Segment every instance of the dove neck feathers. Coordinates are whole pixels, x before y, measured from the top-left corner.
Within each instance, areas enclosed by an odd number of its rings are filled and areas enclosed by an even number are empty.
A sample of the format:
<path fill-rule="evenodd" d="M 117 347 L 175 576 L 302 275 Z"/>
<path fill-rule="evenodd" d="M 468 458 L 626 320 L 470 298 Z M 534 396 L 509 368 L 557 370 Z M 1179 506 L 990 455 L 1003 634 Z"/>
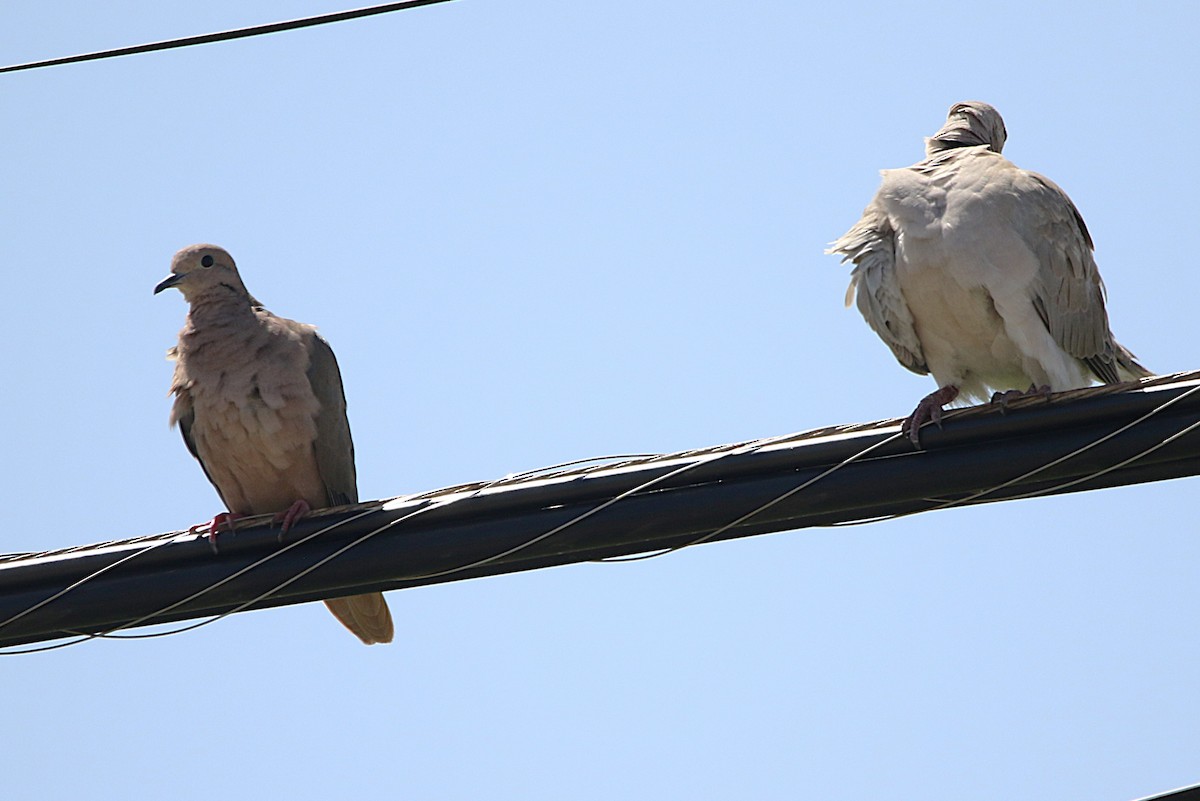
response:
<path fill-rule="evenodd" d="M 203 293 L 187 298 L 190 306 L 188 315 L 189 321 L 195 326 L 201 327 L 209 325 L 226 323 L 236 320 L 256 317 L 256 309 L 262 309 L 261 304 L 243 288 L 223 283 L 207 289 Z"/>

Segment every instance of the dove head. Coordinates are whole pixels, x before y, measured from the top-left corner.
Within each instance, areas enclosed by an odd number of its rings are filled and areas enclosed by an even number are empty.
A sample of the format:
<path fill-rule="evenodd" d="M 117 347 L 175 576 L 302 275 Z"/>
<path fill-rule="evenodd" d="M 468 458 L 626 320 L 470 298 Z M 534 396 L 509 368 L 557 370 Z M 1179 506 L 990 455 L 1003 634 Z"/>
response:
<path fill-rule="evenodd" d="M 154 294 L 170 288 L 178 288 L 189 303 L 203 297 L 231 297 L 237 299 L 246 299 L 253 305 L 257 303 L 247 291 L 241 279 L 234 261 L 228 252 L 218 246 L 207 244 L 197 244 L 183 248 L 175 254 L 172 260 L 170 274 L 155 287 Z"/>
<path fill-rule="evenodd" d="M 926 152 L 928 157 L 949 149 L 985 145 L 994 152 L 1001 153 L 1007 137 L 1005 125 L 998 111 L 989 104 L 978 101 L 967 101 L 954 104 L 948 114 L 947 121 L 938 132 L 926 140 Z"/>

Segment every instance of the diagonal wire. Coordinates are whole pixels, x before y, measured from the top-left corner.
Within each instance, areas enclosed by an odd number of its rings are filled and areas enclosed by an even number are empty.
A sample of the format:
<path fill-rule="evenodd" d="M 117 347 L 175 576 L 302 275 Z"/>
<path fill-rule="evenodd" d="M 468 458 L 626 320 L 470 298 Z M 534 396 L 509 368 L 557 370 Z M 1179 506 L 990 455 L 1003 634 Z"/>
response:
<path fill-rule="evenodd" d="M 255 597 L 220 614 L 176 629 L 148 634 L 115 634 L 122 629 L 131 628 L 198 598 L 210 591 L 249 572 L 283 553 L 344 525 L 376 512 L 372 509 L 339 521 L 304 537 L 264 557 L 179 601 L 110 630 L 90 635 L 84 635 L 86 639 L 96 638 L 117 639 L 141 639 L 181 633 L 199 628 L 241 611 L 268 598 L 344 553 L 382 532 L 414 517 L 478 495 L 488 489 L 547 472 L 590 462 L 647 458 L 649 454 L 623 454 L 574 460 L 507 476 L 482 484 L 466 495 L 431 502 L 364 534 L 285 580 Z M 80 584 L 98 574 L 92 574 L 74 585 Z"/>
<path fill-rule="evenodd" d="M 370 531 L 256 597 L 218 615 L 172 630 L 147 634 L 118 634 L 121 630 L 134 627 L 185 604 L 239 577 L 284 553 L 340 526 L 375 512 L 370 510 L 338 522 L 314 532 L 175 602 L 104 632 L 80 633 L 76 640 L 29 649 L 0 651 L 0 655 L 16 655 L 57 649 L 94 639 L 143 639 L 181 633 L 204 626 L 247 608 L 267 598 L 342 554 L 384 531 L 416 516 L 477 495 L 489 488 L 556 469 L 601 460 L 636 459 L 654 455 L 642 454 L 621 455 L 578 460 L 506 476 L 481 485 L 466 495 L 428 504 Z M 489 563 L 529 547 L 572 526 L 635 493 L 673 477 L 734 453 L 748 452 L 794 436 L 790 434 L 750 442 L 737 448 L 690 463 L 646 482 L 600 504 L 568 521 L 514 547 L 482 559 L 430 574 L 407 578 L 429 578 L 456 573 Z M 40 607 L 99 575 L 98 571 L 39 603 Z M 117 563 L 124 563 L 146 551 L 141 551 Z M 18 614 L 14 619 L 28 613 L 31 609 Z"/>
<path fill-rule="evenodd" d="M 0 73 L 6 73 L 124 56 L 238 39 L 310 27 L 450 1 L 446 0 L 407 0 L 403 2 L 395 2 L 279 22 L 155 42 L 40 61 L 0 67 Z"/>
<path fill-rule="evenodd" d="M 39 602 L 32 605 L 20 612 L 0 622 L 0 629 L 56 600 L 76 588 L 95 578 L 171 541 L 170 539 L 165 538 L 159 541 L 103 567 L 71 584 Z"/>
<path fill-rule="evenodd" d="M 1183 393 L 1162 403 L 1143 415 L 1091 442 L 1000 484 L 959 498 L 938 503 L 928 508 L 875 517 L 862 520 L 833 523 L 830 527 L 855 526 L 967 505 L 972 505 L 981 498 L 1028 479 L 1050 468 L 1067 461 L 1099 445 L 1138 425 L 1175 404 L 1200 391 L 1200 384 Z M 1048 487 L 1005 498 L 1005 500 L 1027 499 L 1053 493 L 1071 486 L 1088 481 L 1134 462 L 1200 427 L 1200 421 L 1188 425 L 1162 441 L 1122 461 L 1093 473 Z"/>
<path fill-rule="evenodd" d="M 54 650 L 94 639 L 147 639 L 181 633 L 199 628 L 241 611 L 269 597 L 345 552 L 387 529 L 418 515 L 475 496 L 492 487 L 523 480 L 540 474 L 588 463 L 625 461 L 652 458 L 659 454 L 621 454 L 574 460 L 512 474 L 482 484 L 464 496 L 430 503 L 363 535 L 295 575 L 255 597 L 218 615 L 175 629 L 144 634 L 119 634 L 124 629 L 131 628 L 190 602 L 262 565 L 282 554 L 338 527 L 376 512 L 371 510 L 347 518 L 310 534 L 268 555 L 180 600 L 104 632 L 80 633 L 76 639 L 50 645 L 16 650 L 0 650 L 0 656 L 25 654 Z M 85 577 L 4 621 L 0 621 L 0 628 L 40 608 L 104 573 L 130 561 L 174 539 L 165 538 Z"/>
<path fill-rule="evenodd" d="M 641 554 L 624 557 L 611 557 L 598 559 L 592 561 L 606 563 L 619 563 L 646 560 L 662 556 L 709 541 L 730 529 L 745 522 L 758 514 L 816 483 L 859 459 L 905 435 L 901 431 L 886 438 L 855 453 L 811 478 L 779 495 L 749 512 L 724 525 L 686 543 L 647 554 Z M 756 450 L 764 445 L 757 445 Z"/>
<path fill-rule="evenodd" d="M 264 593 L 217 616 L 171 631 L 137 635 L 122 635 L 115 638 L 126 639 L 164 636 L 198 628 L 242 610 L 268 597 L 370 538 L 415 516 L 478 494 L 489 488 L 555 469 L 596 460 L 577 460 L 550 467 L 506 476 L 478 486 L 466 495 L 426 505 L 363 535 Z M 735 453 L 750 453 L 774 443 L 802 435 L 790 434 L 765 439 L 755 440 L 682 466 L 613 497 L 577 516 L 514 547 L 473 562 L 437 572 L 408 578 L 428 578 L 452 574 L 483 565 L 529 547 L 568 528 L 618 502 L 663 481 Z M 1088 444 L 997 486 L 921 510 L 893 515 L 881 516 L 848 524 L 863 524 L 967 504 L 1068 460 L 1128 430 L 1200 390 L 1199 385 L 1181 395 L 1166 401 L 1145 414 Z M 625 562 L 657 557 L 710 540 L 727 530 L 742 523 L 901 436 L 897 433 L 863 449 L 738 518 L 683 545 L 633 557 L 593 560 L 604 562 Z M 186 603 L 287 551 L 352 520 L 371 514 L 371 510 L 319 530 L 245 567 L 233 574 L 173 604 L 103 633 L 91 634 L 69 642 L 27 650 L 0 652 L 0 655 L 50 650 L 101 637 L 112 637 L 117 630 L 134 626 Z M 1016 497 L 1033 497 L 1094 478 L 1133 462 L 1200 427 L 1199 421 L 1137 454 L 1088 476 Z M 0 622 L 1 626 L 46 604 L 99 573 L 98 572 L 65 589 L 8 621 Z M 603 458 L 642 458 L 642 454 Z M 146 551 L 141 551 L 121 561 L 126 562 Z"/>
<path fill-rule="evenodd" d="M 946 501 L 924 509 L 832 524 L 837 527 L 869 524 L 971 504 L 984 497 L 1007 487 L 1024 481 L 1041 472 L 1081 454 L 1140 424 L 1171 406 L 1200 391 L 1200 384 L 1184 393 L 1166 401 L 1136 419 L 1085 445 L 998 485 L 968 495 L 962 498 Z M 599 559 L 594 561 L 606 563 L 619 563 L 652 559 L 709 541 L 730 528 L 741 524 L 887 443 L 894 441 L 901 434 L 896 434 L 849 456 L 841 462 L 715 530 L 684 544 L 647 554 Z M 1085 476 L 1055 485 L 1008 498 L 1012 500 L 1037 497 L 1093 479 L 1134 462 L 1200 427 L 1199 421 L 1189 425 L 1162 441 L 1120 462 Z"/>
<path fill-rule="evenodd" d="M 377 512 L 373 509 L 345 518 L 305 536 L 184 598 L 106 631 L 93 633 L 79 633 L 79 639 L 51 646 L 17 651 L 0 651 L 0 655 L 29 653 L 77 644 L 92 639 L 146 639 L 182 633 L 203 627 L 248 608 L 268 598 L 349 550 L 390 528 L 414 517 L 478 495 L 488 489 L 514 480 L 523 476 L 594 461 L 638 458 L 645 455 L 619 455 L 577 460 L 509 476 L 484 483 L 465 495 L 430 502 L 384 525 L 370 531 L 262 593 L 226 611 L 198 622 L 173 629 L 145 634 L 119 634 L 122 630 L 136 626 L 188 603 L 221 586 L 249 572 L 286 552 L 337 528 Z M 38 605 L 43 605 L 98 575 L 101 571 L 97 571 Z M 14 618 L 22 616 L 31 610 L 27 610 Z M 127 561 L 141 552 L 121 561 Z"/>

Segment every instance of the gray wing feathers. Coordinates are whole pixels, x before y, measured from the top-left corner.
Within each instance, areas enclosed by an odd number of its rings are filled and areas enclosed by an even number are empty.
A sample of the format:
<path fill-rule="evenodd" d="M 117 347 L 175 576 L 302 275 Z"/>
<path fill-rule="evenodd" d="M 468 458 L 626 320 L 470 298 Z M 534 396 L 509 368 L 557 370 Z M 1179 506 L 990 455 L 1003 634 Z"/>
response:
<path fill-rule="evenodd" d="M 333 351 L 325 340 L 314 332 L 311 336 L 308 378 L 321 407 L 316 421 L 317 433 L 314 447 L 318 470 L 327 490 L 329 505 L 344 505 L 358 501 L 353 445 L 346 412 L 346 404 L 340 372 Z"/>
<path fill-rule="evenodd" d="M 929 372 L 910 310 L 902 294 L 895 276 L 895 236 L 893 228 L 883 215 L 869 207 L 861 220 L 825 252 L 843 254 L 842 262 L 850 261 L 855 264 L 847 294 L 847 306 L 852 293 L 856 293 L 857 307 L 871 328 L 880 336 L 903 366 L 919 375 Z"/>
<path fill-rule="evenodd" d="M 1026 173 L 1031 182 L 1024 208 L 1029 216 L 1023 229 L 1039 263 L 1039 273 L 1033 288 L 1033 303 L 1039 315 L 1054 339 L 1067 353 L 1082 360 L 1099 380 L 1105 383 L 1118 383 L 1125 376 L 1149 375 L 1112 336 L 1105 306 L 1106 295 L 1093 254 L 1093 242 L 1080 214 L 1068 196 L 1052 181 L 1034 173 Z"/>
<path fill-rule="evenodd" d="M 1154 376 L 1153 372 L 1136 361 L 1136 357 L 1126 348 L 1119 343 L 1115 342 L 1116 358 L 1118 373 L 1122 380 L 1133 380 Z"/>

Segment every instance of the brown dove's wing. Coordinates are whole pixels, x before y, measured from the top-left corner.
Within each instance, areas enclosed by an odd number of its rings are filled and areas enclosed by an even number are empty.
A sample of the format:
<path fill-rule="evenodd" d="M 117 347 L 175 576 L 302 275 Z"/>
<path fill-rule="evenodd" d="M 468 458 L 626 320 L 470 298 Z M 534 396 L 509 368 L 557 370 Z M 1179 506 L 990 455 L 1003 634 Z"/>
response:
<path fill-rule="evenodd" d="M 855 264 L 846 298 L 847 306 L 856 292 L 857 307 L 868 324 L 887 345 L 901 364 L 912 372 L 923 375 L 929 372 L 911 312 L 901 292 L 895 273 L 895 233 L 885 214 L 872 202 L 858 223 L 830 246 L 826 253 L 842 254 L 842 262 L 851 261 Z"/>
<path fill-rule="evenodd" d="M 185 388 L 175 389 L 176 399 L 172 410 L 173 420 L 178 426 L 187 449 L 200 465 L 206 477 L 215 489 L 223 504 L 229 509 L 228 501 L 223 495 L 220 488 L 214 480 L 208 467 L 200 456 L 191 432 L 195 417 L 194 409 L 190 392 Z"/>
<path fill-rule="evenodd" d="M 1122 372 L 1134 376 L 1150 375 L 1149 371 L 1135 361 L 1130 353 L 1115 341 L 1110 329 L 1105 305 L 1106 295 L 1093 254 L 1094 244 L 1080 213 L 1065 192 L 1052 181 L 1035 173 L 1023 171 L 1020 188 L 1021 208 L 1025 215 L 1021 231 L 1027 243 L 1036 255 L 1039 265 L 1038 277 L 1033 289 L 1033 305 L 1055 341 L 1069 354 L 1082 360 L 1097 379 L 1105 383 L 1119 383 Z"/>
<path fill-rule="evenodd" d="M 326 341 L 313 331 L 309 343 L 310 360 L 307 376 L 321 407 L 316 421 L 317 433 L 314 447 L 318 472 L 325 484 L 329 505 L 356 503 L 358 499 L 353 445 L 347 415 L 343 384 L 334 353 Z M 386 601 L 381 593 L 369 593 L 349 597 L 326 599 L 324 604 L 338 620 L 366 644 L 392 642 L 394 627 Z"/>
<path fill-rule="evenodd" d="M 314 446 L 318 472 L 326 487 L 328 502 L 330 506 L 356 503 L 358 498 L 353 444 L 346 411 L 346 402 L 339 368 L 332 349 L 319 334 L 312 332 L 309 344 L 310 361 L 307 373 L 311 387 L 321 406 L 316 422 L 317 432 Z"/>

